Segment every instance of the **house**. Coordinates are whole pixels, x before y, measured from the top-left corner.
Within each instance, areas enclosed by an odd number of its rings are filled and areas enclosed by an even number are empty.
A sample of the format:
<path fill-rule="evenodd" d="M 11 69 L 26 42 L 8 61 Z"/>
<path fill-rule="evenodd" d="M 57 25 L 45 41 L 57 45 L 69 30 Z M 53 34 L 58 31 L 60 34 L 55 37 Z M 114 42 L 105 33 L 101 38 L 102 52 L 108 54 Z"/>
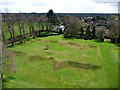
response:
<path fill-rule="evenodd" d="M 58 32 L 61 33 L 64 33 L 65 27 L 66 26 L 60 25 L 57 25 L 57 27 L 56 25 L 54 29 Z"/>

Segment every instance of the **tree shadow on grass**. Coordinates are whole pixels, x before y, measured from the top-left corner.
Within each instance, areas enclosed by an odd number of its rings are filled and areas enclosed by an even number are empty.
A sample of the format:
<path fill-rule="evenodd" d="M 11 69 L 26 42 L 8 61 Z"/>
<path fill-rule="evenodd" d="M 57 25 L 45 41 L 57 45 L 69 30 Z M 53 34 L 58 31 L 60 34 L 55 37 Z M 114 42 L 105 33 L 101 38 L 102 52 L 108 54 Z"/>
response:
<path fill-rule="evenodd" d="M 61 35 L 57 33 L 43 33 L 45 34 L 42 34 L 38 37 L 45 37 L 52 36 Z"/>

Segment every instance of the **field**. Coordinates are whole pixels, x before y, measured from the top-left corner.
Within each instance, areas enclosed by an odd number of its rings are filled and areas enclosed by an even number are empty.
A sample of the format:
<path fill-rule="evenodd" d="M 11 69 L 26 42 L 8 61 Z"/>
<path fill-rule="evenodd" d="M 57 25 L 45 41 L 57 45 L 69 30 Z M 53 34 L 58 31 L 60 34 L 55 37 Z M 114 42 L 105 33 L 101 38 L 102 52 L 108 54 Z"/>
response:
<path fill-rule="evenodd" d="M 10 78 L 4 82 L 4 88 L 113 88 L 118 87 L 118 47 L 115 45 L 111 43 L 102 43 L 96 42 L 92 40 L 72 39 L 66 39 L 61 35 L 57 35 L 59 36 L 39 37 L 41 38 L 32 39 L 26 42 L 22 45 L 15 45 L 14 47 L 8 48 L 10 50 L 14 52 L 15 56 L 16 68 L 16 72 L 12 74 L 5 73 L 5 77 L 13 77 L 11 78 Z"/>

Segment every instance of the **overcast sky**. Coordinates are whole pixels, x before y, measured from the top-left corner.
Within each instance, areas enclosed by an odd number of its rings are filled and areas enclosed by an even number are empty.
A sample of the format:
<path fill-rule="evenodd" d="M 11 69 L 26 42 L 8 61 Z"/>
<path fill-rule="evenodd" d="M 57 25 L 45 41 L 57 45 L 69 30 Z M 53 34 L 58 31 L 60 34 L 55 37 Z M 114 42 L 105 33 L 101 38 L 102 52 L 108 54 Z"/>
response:
<path fill-rule="evenodd" d="M 54 9 L 52 10 L 56 13 L 118 13 L 118 1 L 120 0 L 0 0 L 0 12 L 4 12 L 6 8 L 7 10 L 8 8 L 9 12 L 27 12 L 27 13 L 31 12 L 44 13 L 49 11 L 47 10 Z"/>

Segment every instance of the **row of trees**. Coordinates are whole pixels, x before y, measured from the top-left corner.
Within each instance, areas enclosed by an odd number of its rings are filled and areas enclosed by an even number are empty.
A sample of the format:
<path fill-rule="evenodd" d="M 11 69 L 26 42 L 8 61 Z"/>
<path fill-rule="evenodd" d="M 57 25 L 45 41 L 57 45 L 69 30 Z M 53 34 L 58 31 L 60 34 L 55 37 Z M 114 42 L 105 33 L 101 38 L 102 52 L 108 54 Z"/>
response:
<path fill-rule="evenodd" d="M 78 18 L 73 16 L 68 16 L 61 18 L 62 23 L 65 23 L 66 27 L 67 27 L 64 33 L 64 37 L 67 38 L 73 37 L 78 38 L 82 38 L 86 40 L 91 39 L 96 39 L 101 42 L 103 42 L 105 38 L 106 39 L 111 39 L 111 42 L 114 43 L 120 43 L 120 39 L 118 29 L 118 22 L 120 21 L 116 20 L 114 20 L 118 17 L 114 15 L 111 15 L 107 17 L 107 21 L 105 22 L 107 22 L 105 26 L 98 26 L 97 23 L 95 23 L 91 25 L 88 23 L 82 21 Z"/>
<path fill-rule="evenodd" d="M 3 42 L 7 43 L 7 40 L 9 40 L 11 44 L 11 46 L 14 46 L 14 42 L 19 41 L 20 43 L 24 43 L 24 39 L 28 37 L 37 38 L 35 37 L 41 36 L 41 32 L 45 30 L 49 32 L 51 32 L 53 29 L 53 27 L 59 24 L 63 24 L 65 26 L 64 37 L 67 38 L 72 38 L 70 37 L 78 38 L 82 38 L 86 40 L 91 39 L 96 39 L 99 41 L 104 41 L 104 38 L 109 38 L 114 43 L 119 43 L 120 38 L 117 36 L 119 36 L 118 27 L 118 19 L 116 22 L 115 18 L 118 18 L 114 15 L 110 15 L 104 20 L 108 20 L 105 22 L 107 22 L 105 26 L 98 26 L 95 19 L 95 22 L 93 17 L 92 21 L 90 21 L 94 23 L 92 24 L 83 21 L 79 18 L 74 16 L 70 16 L 58 17 L 54 14 L 53 10 L 49 10 L 47 14 L 42 15 L 32 14 L 20 14 L 22 13 L 16 14 L 11 14 L 7 13 L 3 14 L 3 19 L 2 32 Z"/>
<path fill-rule="evenodd" d="M 35 38 L 39 36 L 40 36 L 41 31 L 47 30 L 46 31 L 50 32 L 50 29 L 51 31 L 54 24 L 55 26 L 55 22 L 57 23 L 57 21 L 55 21 L 56 19 L 53 19 L 57 16 L 54 15 L 54 12 L 51 13 L 52 10 L 51 10 L 46 14 L 42 15 L 42 16 L 34 14 L 20 14 L 22 13 L 16 14 L 15 13 L 11 14 L 7 13 L 3 14 L 3 19 L 2 32 L 3 42 L 6 43 L 7 43 L 8 40 L 11 41 L 11 46 L 14 46 L 14 42 L 18 41 L 19 39 L 20 43 L 24 43 L 24 40 L 23 39 L 27 38 L 25 37 L 30 37 Z M 52 21 L 54 20 L 54 22 Z"/>

